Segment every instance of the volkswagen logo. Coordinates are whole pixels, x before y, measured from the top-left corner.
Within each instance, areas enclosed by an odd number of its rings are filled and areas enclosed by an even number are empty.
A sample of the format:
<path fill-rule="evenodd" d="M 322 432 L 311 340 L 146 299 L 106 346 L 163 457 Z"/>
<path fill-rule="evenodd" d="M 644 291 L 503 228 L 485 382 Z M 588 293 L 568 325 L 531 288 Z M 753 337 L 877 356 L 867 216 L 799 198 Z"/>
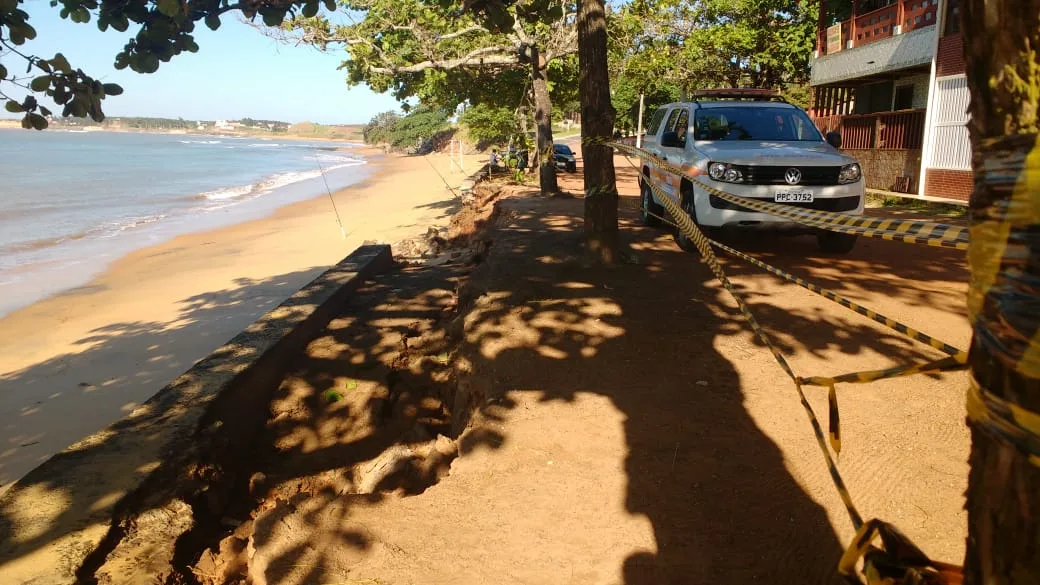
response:
<path fill-rule="evenodd" d="M 800 170 L 792 167 L 787 169 L 785 173 L 784 178 L 787 184 L 792 185 L 796 185 L 801 182 L 802 178 L 802 174 Z"/>

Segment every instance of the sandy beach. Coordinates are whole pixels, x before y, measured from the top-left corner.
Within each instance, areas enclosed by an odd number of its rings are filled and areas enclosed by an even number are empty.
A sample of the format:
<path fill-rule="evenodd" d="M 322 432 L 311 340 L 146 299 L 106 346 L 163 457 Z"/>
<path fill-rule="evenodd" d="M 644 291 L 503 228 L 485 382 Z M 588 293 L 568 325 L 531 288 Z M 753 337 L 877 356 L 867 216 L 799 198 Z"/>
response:
<path fill-rule="evenodd" d="M 0 323 L 0 494 L 28 471 L 76 440 L 113 422 L 155 393 L 166 383 L 368 239 L 389 243 L 424 233 L 431 226 L 447 225 L 455 198 L 438 173 L 455 187 L 465 175 L 450 170 L 446 155 L 431 158 L 384 156 L 368 151 L 374 170 L 369 180 L 333 194 L 348 236 L 343 238 L 328 195 L 284 207 L 268 218 L 186 236 L 124 256 L 89 284 L 66 291 L 9 314 Z"/>

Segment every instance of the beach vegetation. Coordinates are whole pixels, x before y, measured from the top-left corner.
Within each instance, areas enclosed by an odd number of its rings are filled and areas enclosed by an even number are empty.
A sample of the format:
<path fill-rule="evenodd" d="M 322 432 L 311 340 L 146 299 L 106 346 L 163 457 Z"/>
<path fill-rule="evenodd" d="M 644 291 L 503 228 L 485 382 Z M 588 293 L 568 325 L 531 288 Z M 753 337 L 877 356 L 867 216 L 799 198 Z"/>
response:
<path fill-rule="evenodd" d="M 499 145 L 504 144 L 521 132 L 516 109 L 505 106 L 498 106 L 482 103 L 466 109 L 460 117 L 460 122 L 466 129 L 467 136 L 482 149 L 492 145 Z"/>
<path fill-rule="evenodd" d="M 426 152 L 438 146 L 452 130 L 448 113 L 442 109 L 420 105 L 402 117 L 394 112 L 386 112 L 376 115 L 361 131 L 366 143 L 378 145 L 387 145 L 398 150 L 408 149 L 420 152 Z"/>

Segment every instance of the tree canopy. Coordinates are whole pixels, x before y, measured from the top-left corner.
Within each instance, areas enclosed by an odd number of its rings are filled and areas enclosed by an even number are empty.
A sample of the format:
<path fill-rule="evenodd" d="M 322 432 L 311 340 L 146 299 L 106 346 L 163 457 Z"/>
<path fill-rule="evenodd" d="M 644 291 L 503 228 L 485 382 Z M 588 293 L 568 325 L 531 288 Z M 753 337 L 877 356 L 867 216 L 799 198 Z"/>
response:
<path fill-rule="evenodd" d="M 610 57 L 615 107 L 620 118 L 634 119 L 638 114 L 638 95 L 643 92 L 647 98 L 647 109 L 679 98 L 685 92 L 700 88 L 749 86 L 784 90 L 798 100 L 808 79 L 819 3 L 799 0 L 635 0 L 623 6 L 609 19 Z"/>

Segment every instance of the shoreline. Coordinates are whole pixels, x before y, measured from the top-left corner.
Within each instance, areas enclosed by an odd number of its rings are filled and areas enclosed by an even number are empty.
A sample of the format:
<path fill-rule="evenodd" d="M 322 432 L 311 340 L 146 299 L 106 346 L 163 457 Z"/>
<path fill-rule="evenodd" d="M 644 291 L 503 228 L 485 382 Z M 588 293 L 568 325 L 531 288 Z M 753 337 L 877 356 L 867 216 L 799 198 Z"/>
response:
<path fill-rule="evenodd" d="M 114 261 L 85 285 L 67 290 L 6 314 L 0 321 L 0 492 L 55 452 L 125 415 L 186 369 L 367 240 L 394 242 L 421 234 L 431 226 L 446 226 L 454 210 L 454 197 L 437 175 L 438 171 L 455 184 L 464 176 L 449 171 L 446 160 L 435 169 L 423 157 L 378 156 L 375 149 L 358 150 L 372 168 L 368 177 L 332 195 L 348 236 L 344 240 L 326 193 L 280 207 L 266 217 L 178 236 L 159 244 L 136 250 Z"/>
<path fill-rule="evenodd" d="M 125 182 L 117 175 L 90 178 L 95 189 L 112 189 L 116 194 L 95 210 L 66 194 L 77 190 L 61 178 L 46 196 L 70 202 L 74 210 L 66 213 L 73 218 L 82 210 L 84 219 L 71 219 L 66 228 L 44 226 L 44 235 L 16 224 L 9 218 L 24 215 L 28 227 L 38 220 L 30 214 L 34 204 L 15 193 L 13 214 L 0 219 L 0 229 L 12 228 L 0 244 L 0 290 L 5 291 L 0 303 L 0 318 L 46 298 L 82 287 L 103 273 L 110 265 L 137 250 L 167 242 L 177 236 L 225 227 L 269 216 L 286 205 L 328 195 L 329 186 L 336 192 L 364 181 L 377 165 L 382 153 L 372 147 L 309 142 L 301 149 L 294 148 L 294 141 L 233 140 L 193 135 L 155 137 L 167 144 L 156 151 L 179 148 L 197 160 L 200 153 L 219 148 L 219 153 L 255 153 L 269 162 L 236 172 L 233 154 L 206 178 L 183 186 L 179 177 L 168 177 L 171 183 L 148 181 L 145 188 L 140 171 Z M 157 195 L 152 203 L 130 194 L 142 188 L 153 190 Z M 125 136 L 135 145 L 134 133 L 104 133 L 110 137 Z M 63 143 L 55 139 L 40 143 L 30 140 L 35 147 Z M 94 144 L 90 138 L 71 140 L 71 144 Z M 0 145 L 0 149 L 19 144 L 18 138 Z M 123 144 L 122 140 L 111 143 L 101 139 L 100 144 Z M 270 158 L 286 156 L 285 162 Z"/>
<path fill-rule="evenodd" d="M 356 140 L 344 138 L 319 137 L 285 133 L 211 132 L 196 130 L 151 130 L 131 128 L 113 128 L 94 126 L 52 126 L 44 130 L 54 132 L 95 133 L 95 132 L 168 135 L 181 136 L 217 136 L 227 138 L 241 138 L 274 139 L 296 141 L 335 142 L 356 145 L 360 148 L 371 148 L 363 143 L 360 139 Z M 0 119 L 0 131 L 26 131 L 16 119 L 13 124 L 4 124 L 6 120 Z M 330 125 L 334 127 L 338 125 Z"/>

